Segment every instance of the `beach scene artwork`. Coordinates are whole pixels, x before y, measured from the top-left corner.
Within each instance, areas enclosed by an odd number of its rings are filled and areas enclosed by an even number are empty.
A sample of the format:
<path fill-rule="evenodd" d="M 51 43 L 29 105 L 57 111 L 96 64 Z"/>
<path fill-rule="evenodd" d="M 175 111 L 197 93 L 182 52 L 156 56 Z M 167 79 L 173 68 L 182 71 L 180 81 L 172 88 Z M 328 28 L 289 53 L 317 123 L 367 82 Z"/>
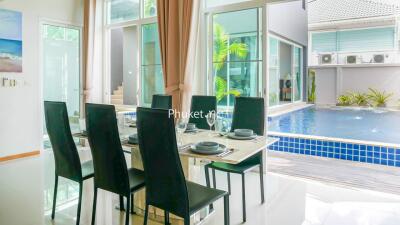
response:
<path fill-rule="evenodd" d="M 9 10 L 4 9 L 0 9 L 0 72 L 4 72 L 21 73 L 22 71 L 22 13 L 20 12 Z"/>

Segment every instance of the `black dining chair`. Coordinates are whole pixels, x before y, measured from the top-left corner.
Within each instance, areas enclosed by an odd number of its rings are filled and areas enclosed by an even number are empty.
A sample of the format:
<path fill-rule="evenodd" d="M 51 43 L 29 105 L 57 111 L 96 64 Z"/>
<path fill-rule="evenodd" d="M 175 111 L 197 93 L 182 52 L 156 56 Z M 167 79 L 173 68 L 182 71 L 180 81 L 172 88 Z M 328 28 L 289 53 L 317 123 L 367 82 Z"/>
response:
<path fill-rule="evenodd" d="M 174 118 L 170 117 L 167 110 L 140 108 L 137 109 L 137 124 L 139 140 L 139 147 L 142 157 L 145 174 L 146 188 L 146 202 L 144 224 L 147 224 L 149 205 L 162 209 L 165 213 L 165 222 L 168 223 L 169 212 L 183 218 L 185 225 L 190 225 L 190 216 L 210 204 L 223 197 L 224 199 L 224 215 L 225 225 L 229 225 L 229 198 L 227 192 L 206 187 L 192 182 L 186 181 L 184 175 L 177 147 L 174 122 Z"/>
<path fill-rule="evenodd" d="M 251 129 L 258 135 L 264 135 L 265 117 L 264 98 L 248 97 L 237 97 L 235 100 L 231 131 L 238 129 Z M 205 166 L 206 178 L 207 187 L 210 187 L 209 172 L 209 168 L 211 168 L 213 173 L 213 183 L 215 189 L 216 186 L 215 170 L 219 170 L 227 173 L 228 179 L 228 192 L 231 193 L 230 173 L 240 174 L 242 177 L 242 192 L 243 222 L 246 222 L 246 211 L 245 188 L 245 173 L 258 166 L 260 171 L 261 203 L 264 203 L 264 190 L 263 173 L 264 169 L 263 160 L 263 153 L 262 151 L 238 164 L 233 164 L 218 162 L 213 162 Z"/>
<path fill-rule="evenodd" d="M 92 104 L 86 103 L 86 124 L 89 144 L 90 144 L 93 160 L 95 177 L 94 178 L 94 195 L 93 204 L 92 225 L 94 225 L 95 221 L 97 195 L 97 191 L 99 188 L 119 195 L 127 198 L 127 204 L 125 225 L 129 225 L 129 213 L 130 203 L 133 211 L 133 196 L 130 195 L 145 187 L 144 176 L 144 172 L 140 170 L 132 168 L 127 168 L 126 160 L 124 154 L 121 144 L 117 123 L 115 108 L 113 105 L 108 105 Z"/>
<path fill-rule="evenodd" d="M 190 111 L 192 116 L 189 119 L 189 123 L 193 123 L 197 125 L 195 126 L 200 129 L 209 129 L 209 126 L 205 117 L 210 111 L 214 111 L 217 112 L 217 101 L 215 96 L 205 96 L 194 95 L 192 98 Z M 198 115 L 201 114 L 203 115 Z"/>
<path fill-rule="evenodd" d="M 80 217 L 82 196 L 82 191 L 83 181 L 94 176 L 93 163 L 91 160 L 81 164 L 78 152 L 72 136 L 68 117 L 67 108 L 65 102 L 59 102 L 45 101 L 44 104 L 46 128 L 53 150 L 55 162 L 55 183 L 51 218 L 54 219 L 55 215 L 56 201 L 57 197 L 58 179 L 59 176 L 72 180 L 79 183 L 79 194 L 77 214 L 76 224 L 79 225 L 80 221 Z"/>
<path fill-rule="evenodd" d="M 173 96 L 169 95 L 156 94 L 152 96 L 152 99 L 151 108 L 166 109 L 172 109 L 172 97 Z"/>

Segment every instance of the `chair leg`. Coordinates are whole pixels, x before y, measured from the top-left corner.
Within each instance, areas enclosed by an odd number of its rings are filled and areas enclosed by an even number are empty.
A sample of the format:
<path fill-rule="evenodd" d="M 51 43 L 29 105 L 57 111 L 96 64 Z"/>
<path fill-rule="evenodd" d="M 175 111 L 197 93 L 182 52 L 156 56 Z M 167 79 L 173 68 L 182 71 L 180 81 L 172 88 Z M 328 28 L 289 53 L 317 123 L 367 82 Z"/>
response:
<path fill-rule="evenodd" d="M 127 200 L 126 213 L 125 212 L 126 216 L 125 225 L 129 225 L 130 209 L 130 196 L 128 193 L 127 198 Z"/>
<path fill-rule="evenodd" d="M 79 196 L 78 203 L 77 214 L 76 225 L 79 225 L 80 221 L 81 208 L 82 198 L 82 188 L 83 184 L 81 181 L 79 184 Z"/>
<path fill-rule="evenodd" d="M 124 200 L 122 195 L 119 196 L 120 206 L 120 211 L 125 211 Z"/>
<path fill-rule="evenodd" d="M 230 223 L 230 219 L 229 204 L 229 195 L 225 195 L 224 198 L 224 225 L 229 225 Z"/>
<path fill-rule="evenodd" d="M 93 205 L 92 216 L 92 220 L 91 225 L 95 225 L 96 210 L 97 198 L 97 189 L 95 186 L 94 191 Z"/>
<path fill-rule="evenodd" d="M 144 220 L 144 225 L 147 225 L 148 216 L 148 212 L 149 206 L 147 203 L 145 207 Z"/>
<path fill-rule="evenodd" d="M 264 190 L 264 175 L 263 171 L 264 173 L 263 163 L 261 163 L 260 166 L 260 180 L 261 196 L 261 203 L 262 205 L 265 201 Z"/>
<path fill-rule="evenodd" d="M 184 225 L 190 225 L 190 216 L 186 217 L 184 219 Z"/>
<path fill-rule="evenodd" d="M 245 174 L 242 174 L 242 204 L 243 218 L 243 222 L 246 222 L 246 205 L 245 190 Z"/>
<path fill-rule="evenodd" d="M 216 179 L 215 170 L 213 167 L 212 171 L 213 181 L 213 188 L 216 189 Z"/>
<path fill-rule="evenodd" d="M 53 220 L 55 216 L 56 200 L 57 196 L 58 182 L 58 176 L 56 173 L 55 178 L 55 183 L 53 197 L 53 202 L 52 213 L 51 217 Z"/>
<path fill-rule="evenodd" d="M 203 168 L 205 169 L 206 185 L 209 189 L 211 187 L 210 183 L 209 172 L 209 167 L 207 165 Z M 213 211 L 213 204 L 210 204 L 209 207 L 210 212 Z"/>
<path fill-rule="evenodd" d="M 130 208 L 131 206 L 130 210 L 130 213 L 133 214 L 135 214 L 134 209 L 134 193 L 131 193 L 130 204 L 131 204 Z"/>
<path fill-rule="evenodd" d="M 164 219 L 165 225 L 169 225 L 170 223 L 169 216 L 169 212 L 165 210 L 164 211 Z"/>
<path fill-rule="evenodd" d="M 228 171 L 227 175 L 228 183 L 228 192 L 230 196 L 231 193 L 231 183 L 230 174 Z"/>

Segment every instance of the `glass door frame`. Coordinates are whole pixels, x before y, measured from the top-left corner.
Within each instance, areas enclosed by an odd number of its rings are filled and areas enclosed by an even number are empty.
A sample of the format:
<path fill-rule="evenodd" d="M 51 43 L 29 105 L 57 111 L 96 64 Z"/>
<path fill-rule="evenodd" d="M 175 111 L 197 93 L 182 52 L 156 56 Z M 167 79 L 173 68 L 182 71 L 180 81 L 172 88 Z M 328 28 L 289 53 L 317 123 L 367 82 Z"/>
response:
<path fill-rule="evenodd" d="M 205 84 L 206 82 L 206 93 L 209 95 L 215 95 L 215 81 L 213 71 L 213 36 L 214 38 L 213 28 L 214 20 L 213 22 L 214 15 L 224 13 L 254 9 L 258 9 L 259 13 L 258 14 L 257 27 L 259 27 L 258 34 L 259 41 L 258 42 L 258 53 L 261 57 L 261 59 L 257 70 L 257 97 L 264 97 L 266 112 L 268 107 L 268 99 L 265 98 L 267 92 L 268 82 L 266 78 L 267 72 L 267 61 L 268 59 L 267 52 L 268 45 L 265 40 L 268 28 L 267 14 L 267 4 L 263 1 L 250 1 L 246 2 L 243 2 L 209 8 L 205 8 L 203 11 L 203 16 L 205 17 L 203 30 L 204 30 L 205 39 L 206 59 L 206 65 L 204 65 L 206 69 Z M 261 67 L 261 73 L 260 70 L 260 65 Z"/>
<path fill-rule="evenodd" d="M 103 25 L 104 29 L 103 38 L 103 46 L 104 50 L 103 55 L 104 64 L 103 91 L 104 99 L 106 103 L 111 103 L 111 94 L 112 96 L 111 87 L 111 60 L 109 56 L 111 55 L 111 31 L 112 29 L 129 27 L 136 26 L 137 34 L 138 35 L 137 40 L 138 51 L 136 52 L 137 68 L 134 70 L 137 74 L 137 84 L 136 82 L 137 91 L 136 95 L 137 101 L 137 106 L 142 106 L 142 88 L 141 84 L 142 80 L 142 68 L 141 70 L 142 62 L 142 26 L 147 24 L 158 23 L 156 16 L 148 17 L 143 16 L 142 4 L 142 0 L 140 0 L 139 3 L 140 14 L 138 19 L 131 20 L 122 22 L 112 23 L 108 23 L 108 19 L 109 7 L 108 1 L 104 2 L 104 15 Z"/>

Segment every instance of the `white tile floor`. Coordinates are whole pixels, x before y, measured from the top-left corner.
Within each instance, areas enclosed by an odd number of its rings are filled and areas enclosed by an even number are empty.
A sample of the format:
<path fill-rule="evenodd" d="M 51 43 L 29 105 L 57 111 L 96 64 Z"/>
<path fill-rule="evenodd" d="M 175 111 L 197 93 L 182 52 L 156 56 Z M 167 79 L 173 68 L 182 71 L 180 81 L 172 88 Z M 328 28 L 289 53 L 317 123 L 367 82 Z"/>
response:
<path fill-rule="evenodd" d="M 400 196 L 328 185 L 323 183 L 276 174 L 267 174 L 265 179 L 266 187 L 266 203 L 261 206 L 260 201 L 258 174 L 250 173 L 246 179 L 247 194 L 248 220 L 246 224 L 257 225 L 261 224 L 272 225 L 389 225 L 400 224 Z M 51 154 L 45 153 L 40 157 L 21 160 L 0 164 L 0 225 L 42 225 L 47 224 L 68 225 L 75 224 L 76 210 L 76 201 L 58 209 L 55 221 L 51 221 L 44 209 L 45 202 L 44 197 L 44 191 L 53 189 L 53 163 Z M 116 201 L 117 197 L 107 193 L 102 193 L 98 202 L 97 225 L 124 224 L 124 215 L 112 207 Z M 231 224 L 241 224 L 241 192 L 240 177 L 232 174 L 231 217 Z M 84 184 L 83 202 L 81 222 L 82 225 L 90 224 L 92 200 L 92 180 Z M 214 225 L 223 224 L 223 217 L 222 202 L 218 201 L 216 205 L 216 212 L 205 221 L 204 225 Z M 226 189 L 226 178 L 225 174 L 217 172 L 218 187 Z M 142 224 L 142 217 L 133 216 L 130 224 Z"/>

